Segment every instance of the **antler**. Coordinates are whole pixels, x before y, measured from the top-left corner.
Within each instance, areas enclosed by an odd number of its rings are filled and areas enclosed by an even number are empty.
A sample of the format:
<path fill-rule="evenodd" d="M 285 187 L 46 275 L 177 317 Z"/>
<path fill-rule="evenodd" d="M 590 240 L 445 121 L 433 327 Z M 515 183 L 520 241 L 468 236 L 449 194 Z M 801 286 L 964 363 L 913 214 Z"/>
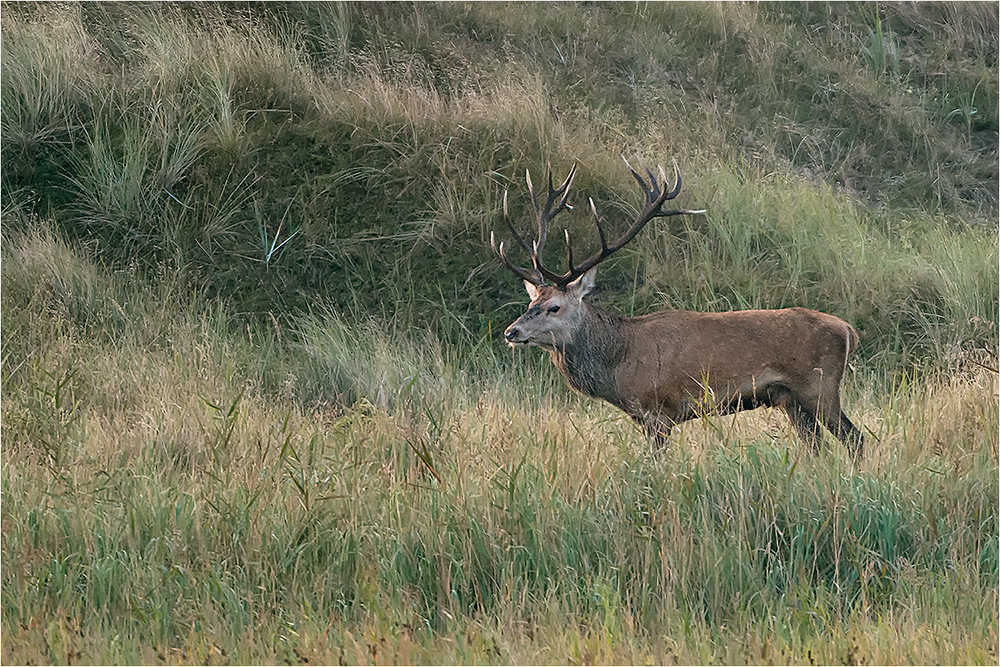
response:
<path fill-rule="evenodd" d="M 677 164 L 674 159 L 675 186 L 670 190 L 665 189 L 667 181 L 663 168 L 659 167 L 659 179 L 648 167 L 644 167 L 649 183 L 623 158 L 632 175 L 645 194 L 646 200 L 631 227 L 612 244 L 608 244 L 593 201 L 589 199 L 593 220 L 600 238 L 601 249 L 577 266 L 573 265 L 573 256 L 568 230 L 565 231 L 568 271 L 562 274 L 557 274 L 546 268 L 541 259 L 542 250 L 547 237 L 549 221 L 561 211 L 572 207 L 567 204 L 568 191 L 575 175 L 576 165 L 572 168 L 568 177 L 558 189 L 553 189 L 551 168 L 548 175 L 548 196 L 544 207 L 540 206 L 528 174 L 526 179 L 533 204 L 536 210 L 539 228 L 538 239 L 530 248 L 514 228 L 507 215 L 507 193 L 504 194 L 504 217 L 515 239 L 531 257 L 534 265 L 533 270 L 516 266 L 506 256 L 503 243 L 497 248 L 494 237 L 491 232 L 491 246 L 507 267 L 524 280 L 539 286 L 546 278 L 562 289 L 629 243 L 652 218 L 688 214 L 702 214 L 705 210 L 691 210 L 683 209 L 663 211 L 662 207 L 665 202 L 677 197 L 681 188 L 682 181 Z"/>
<path fill-rule="evenodd" d="M 549 221 L 563 210 L 572 209 L 567 200 L 570 188 L 576 172 L 575 163 L 567 177 L 558 188 L 554 188 L 551 168 L 548 169 L 548 193 L 544 205 L 540 204 L 531 180 L 530 171 L 526 171 L 526 181 L 533 206 L 535 207 L 538 226 L 538 240 L 530 247 L 515 229 L 508 216 L 507 191 L 504 192 L 503 208 L 504 218 L 515 240 L 532 257 L 534 268 L 529 269 L 516 266 L 506 256 L 503 242 L 497 247 L 493 233 L 491 233 L 491 247 L 508 268 L 523 279 L 536 285 L 542 284 L 546 278 L 555 281 L 559 277 L 547 269 L 541 261 L 541 255 L 547 238 Z"/>

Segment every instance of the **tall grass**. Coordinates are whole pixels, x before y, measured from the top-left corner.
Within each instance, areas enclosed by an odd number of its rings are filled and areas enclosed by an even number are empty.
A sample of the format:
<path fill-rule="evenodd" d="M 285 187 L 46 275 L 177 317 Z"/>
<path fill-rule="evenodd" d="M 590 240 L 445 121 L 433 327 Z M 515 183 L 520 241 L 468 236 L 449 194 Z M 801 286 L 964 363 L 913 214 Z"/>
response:
<path fill-rule="evenodd" d="M 358 5 L 3 5 L 2 251 L 2 661 L 7 662 L 628 662 L 997 662 L 998 464 L 995 7 L 722 5 Z M 609 227 L 622 225 L 640 202 L 619 154 L 655 162 L 678 156 L 685 182 L 682 204 L 708 208 L 708 215 L 658 223 L 601 270 L 600 302 L 631 315 L 666 307 L 708 310 L 804 305 L 840 315 L 858 327 L 863 343 L 845 383 L 845 407 L 866 434 L 868 456 L 855 466 L 836 442 L 817 456 L 806 453 L 782 416 L 766 411 L 691 421 L 658 453 L 620 411 L 571 393 L 543 354 L 505 349 L 499 334 L 524 306 L 524 293 L 487 250 L 506 189 L 517 225 L 530 218 L 522 173 L 579 164 L 576 199 L 592 194 Z M 565 220 L 581 247 L 598 242 L 586 214 Z M 900 46 L 899 62 L 874 62 L 877 35 Z"/>
<path fill-rule="evenodd" d="M 812 458 L 778 416 L 760 413 L 692 422 L 660 456 L 621 414 L 560 391 L 546 365 L 481 349 L 450 357 L 438 341 L 377 324 L 350 325 L 328 313 L 305 317 L 291 327 L 234 332 L 228 311 L 136 293 L 130 282 L 68 257 L 66 245 L 52 234 L 4 242 L 4 608 L 5 660 L 222 661 L 320 660 L 441 659 L 527 661 L 543 646 L 553 660 L 798 660 L 809 650 L 816 659 L 988 661 L 998 580 L 996 380 L 989 372 L 875 392 L 858 376 L 848 390 L 848 405 L 869 434 L 870 455 L 858 469 L 838 447 Z M 99 334 L 105 319 L 74 315 L 103 306 L 120 312 L 113 345 Z M 948 641 L 930 646 L 916 639 L 930 629 Z M 871 634 L 889 617 L 893 631 Z"/>

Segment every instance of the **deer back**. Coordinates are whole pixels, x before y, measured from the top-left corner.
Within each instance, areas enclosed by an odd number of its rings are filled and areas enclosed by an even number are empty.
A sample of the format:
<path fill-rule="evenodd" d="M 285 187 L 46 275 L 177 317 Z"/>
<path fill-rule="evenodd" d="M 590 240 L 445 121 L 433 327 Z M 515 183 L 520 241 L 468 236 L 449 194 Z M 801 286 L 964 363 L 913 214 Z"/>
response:
<path fill-rule="evenodd" d="M 835 391 L 843 374 L 847 359 L 857 345 L 857 334 L 851 326 L 837 317 L 803 308 L 777 310 L 754 310 L 713 313 L 666 311 L 623 320 L 626 352 L 616 370 L 616 385 L 625 402 L 648 408 L 654 405 L 680 405 L 691 397 L 711 393 L 720 398 L 751 394 L 778 383 L 799 394 L 818 397 L 823 391 Z"/>

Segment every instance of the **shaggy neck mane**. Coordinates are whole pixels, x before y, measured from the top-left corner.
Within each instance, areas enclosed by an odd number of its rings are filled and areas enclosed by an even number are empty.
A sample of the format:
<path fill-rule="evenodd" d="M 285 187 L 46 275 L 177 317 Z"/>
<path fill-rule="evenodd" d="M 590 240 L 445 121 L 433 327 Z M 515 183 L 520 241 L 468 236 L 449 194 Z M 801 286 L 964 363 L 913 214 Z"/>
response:
<path fill-rule="evenodd" d="M 622 334 L 623 318 L 584 302 L 585 315 L 583 325 L 578 329 L 572 343 L 550 350 L 553 362 L 567 378 L 572 387 L 584 393 L 601 398 L 615 405 L 621 405 L 614 377 L 614 369 L 624 356 L 625 348 L 624 338 Z"/>

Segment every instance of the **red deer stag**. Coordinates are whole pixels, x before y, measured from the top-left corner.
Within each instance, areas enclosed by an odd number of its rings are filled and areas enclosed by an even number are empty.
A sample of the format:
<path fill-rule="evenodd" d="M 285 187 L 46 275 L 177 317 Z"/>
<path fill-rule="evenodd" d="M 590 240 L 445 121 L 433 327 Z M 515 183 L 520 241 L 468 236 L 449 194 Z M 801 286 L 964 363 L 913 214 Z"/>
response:
<path fill-rule="evenodd" d="M 818 451 L 822 441 L 821 423 L 846 445 L 856 461 L 862 457 L 863 435 L 841 410 L 839 386 L 849 357 L 859 344 L 855 328 L 835 316 L 802 308 L 709 313 L 669 310 L 637 317 L 625 317 L 599 309 L 584 299 L 594 286 L 596 266 L 631 241 L 651 219 L 703 211 L 662 209 L 663 204 L 679 195 L 682 179 L 674 161 L 675 185 L 670 190 L 661 166 L 658 177 L 646 167 L 646 179 L 626 162 L 634 178 L 645 193 L 645 203 L 629 229 L 616 241 L 609 245 L 592 199 L 589 204 L 602 248 L 575 266 L 568 231 L 565 235 L 568 270 L 560 275 L 544 266 L 542 255 L 551 219 L 569 206 L 567 199 L 576 170 L 575 165 L 560 187 L 553 189 L 551 169 L 548 175 L 548 195 L 543 202 L 535 193 L 529 173 L 526 179 L 538 226 L 538 240 L 529 246 L 508 219 L 506 192 L 504 198 L 504 216 L 513 238 L 531 256 L 532 268 L 515 266 L 491 233 L 491 247 L 508 269 L 523 279 L 530 301 L 526 312 L 505 330 L 505 338 L 511 346 L 537 345 L 549 351 L 553 362 L 574 389 L 616 405 L 644 427 L 660 446 L 674 425 L 703 414 L 707 396 L 721 413 L 767 406 L 783 408 L 801 439 Z"/>

